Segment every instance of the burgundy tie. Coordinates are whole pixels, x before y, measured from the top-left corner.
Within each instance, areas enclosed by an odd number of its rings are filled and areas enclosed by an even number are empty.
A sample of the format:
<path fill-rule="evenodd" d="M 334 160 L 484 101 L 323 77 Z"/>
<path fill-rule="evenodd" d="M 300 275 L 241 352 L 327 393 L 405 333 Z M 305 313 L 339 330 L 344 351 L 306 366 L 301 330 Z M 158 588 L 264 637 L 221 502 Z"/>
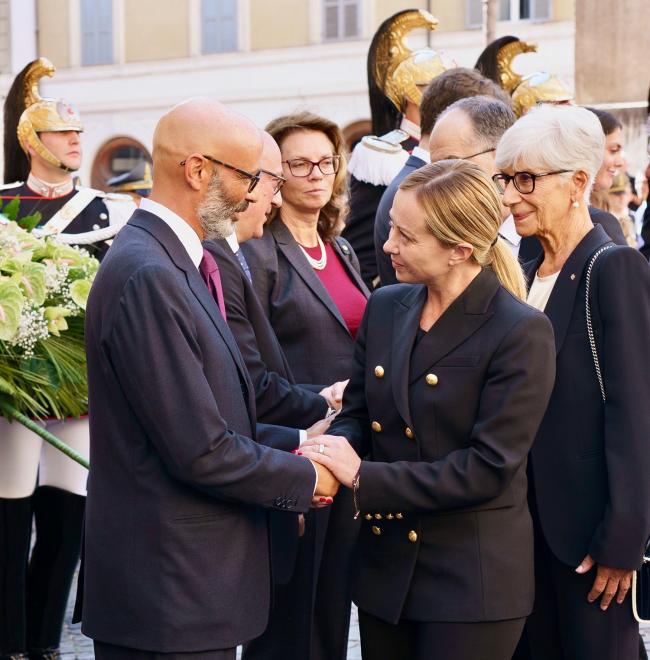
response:
<path fill-rule="evenodd" d="M 207 249 L 203 249 L 203 258 L 200 263 L 199 267 L 199 271 L 205 282 L 212 296 L 217 303 L 222 316 L 226 321 L 226 313 L 222 285 L 218 266 L 213 256 Z"/>

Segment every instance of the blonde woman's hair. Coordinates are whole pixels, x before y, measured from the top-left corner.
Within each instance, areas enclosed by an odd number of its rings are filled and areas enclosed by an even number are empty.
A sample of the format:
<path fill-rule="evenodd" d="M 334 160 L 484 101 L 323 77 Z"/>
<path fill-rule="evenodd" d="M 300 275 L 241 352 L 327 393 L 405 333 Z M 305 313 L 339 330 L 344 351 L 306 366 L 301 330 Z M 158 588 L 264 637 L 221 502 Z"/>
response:
<path fill-rule="evenodd" d="M 337 124 L 325 118 L 308 111 L 301 111 L 279 117 L 268 123 L 265 129 L 274 139 L 281 149 L 286 138 L 293 133 L 303 131 L 314 131 L 323 133 L 332 143 L 334 148 L 334 153 L 340 155 L 339 168 L 334 177 L 332 196 L 325 206 L 321 209 L 318 222 L 318 233 L 324 241 L 331 242 L 335 236 L 339 234 L 348 210 L 347 157 L 347 153 L 342 132 Z M 281 210 L 276 209 L 271 217 L 275 217 Z"/>
<path fill-rule="evenodd" d="M 400 190 L 415 191 L 418 202 L 424 211 L 427 228 L 435 238 L 444 245 L 451 247 L 463 243 L 470 244 L 473 248 L 472 259 L 482 267 L 491 268 L 503 286 L 518 298 L 526 300 L 526 285 L 520 265 L 508 246 L 498 233 L 502 222 L 500 199 L 493 183 L 479 167 L 467 161 L 459 160 L 443 160 L 425 166 L 409 175 L 400 185 Z"/>

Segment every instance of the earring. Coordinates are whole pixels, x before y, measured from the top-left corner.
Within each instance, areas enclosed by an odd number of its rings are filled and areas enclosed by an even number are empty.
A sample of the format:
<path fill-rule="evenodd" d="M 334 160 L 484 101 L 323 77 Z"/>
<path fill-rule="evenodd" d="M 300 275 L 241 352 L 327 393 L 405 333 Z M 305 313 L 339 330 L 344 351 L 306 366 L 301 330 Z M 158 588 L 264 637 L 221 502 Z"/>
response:
<path fill-rule="evenodd" d="M 573 201 L 572 204 L 572 208 L 576 209 L 579 208 L 579 202 L 577 201 Z"/>

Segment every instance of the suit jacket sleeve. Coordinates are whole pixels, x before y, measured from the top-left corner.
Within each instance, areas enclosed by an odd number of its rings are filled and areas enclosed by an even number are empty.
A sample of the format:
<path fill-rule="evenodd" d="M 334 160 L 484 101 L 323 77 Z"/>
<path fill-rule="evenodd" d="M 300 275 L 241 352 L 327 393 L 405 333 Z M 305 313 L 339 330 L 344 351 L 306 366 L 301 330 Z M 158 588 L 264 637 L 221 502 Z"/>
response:
<path fill-rule="evenodd" d="M 236 340 L 254 386 L 258 419 L 267 424 L 291 424 L 297 427 L 307 427 L 326 416 L 328 406 L 326 400 L 316 392 L 293 384 L 276 372 L 270 370 L 260 354 L 254 327 L 250 322 L 245 298 L 246 292 L 241 282 L 235 281 L 235 277 L 245 277 L 243 273 L 236 270 L 219 258 L 219 263 L 223 265 L 221 272 L 227 307 L 227 322 Z M 249 286 L 248 295 L 256 295 Z M 269 322 L 268 331 L 273 332 Z"/>
<path fill-rule="evenodd" d="M 625 569 L 638 569 L 650 530 L 650 416 L 646 410 L 650 401 L 650 379 L 648 375 L 648 339 L 650 335 L 650 268 L 641 255 L 633 249 L 614 249 L 600 256 L 595 292 L 602 329 L 602 339 L 598 347 L 606 394 L 605 413 L 605 449 L 609 488 L 609 498 L 604 517 L 591 542 L 589 552 L 597 562 L 607 566 Z"/>
<path fill-rule="evenodd" d="M 442 511 L 480 505 L 499 496 L 509 485 L 513 477 L 525 461 L 549 400 L 555 377 L 554 341 L 551 323 L 540 314 L 530 314 L 519 320 L 504 338 L 491 360 L 484 385 L 478 400 L 478 410 L 468 446 L 451 452 L 440 460 L 431 463 L 401 461 L 392 463 L 362 462 L 360 481 L 360 506 L 362 510 L 392 510 L 396 507 L 406 510 Z"/>
<path fill-rule="evenodd" d="M 313 466 L 299 457 L 263 446 L 245 436 L 230 429 L 219 408 L 221 396 L 232 405 L 239 405 L 233 391 L 239 391 L 240 382 L 208 382 L 203 368 L 200 342 L 194 322 L 195 311 L 186 292 L 167 268 L 146 265 L 134 274 L 126 284 L 111 327 L 105 339 L 105 350 L 109 351 L 111 366 L 131 405 L 131 413 L 138 419 L 153 447 L 173 477 L 212 496 L 270 508 L 278 508 L 278 498 L 290 498 L 296 511 L 308 511 L 314 490 L 315 478 Z"/>
<path fill-rule="evenodd" d="M 256 439 L 258 443 L 286 452 L 290 452 L 299 447 L 300 441 L 300 432 L 298 429 L 289 427 L 262 423 L 258 423 L 256 429 Z"/>

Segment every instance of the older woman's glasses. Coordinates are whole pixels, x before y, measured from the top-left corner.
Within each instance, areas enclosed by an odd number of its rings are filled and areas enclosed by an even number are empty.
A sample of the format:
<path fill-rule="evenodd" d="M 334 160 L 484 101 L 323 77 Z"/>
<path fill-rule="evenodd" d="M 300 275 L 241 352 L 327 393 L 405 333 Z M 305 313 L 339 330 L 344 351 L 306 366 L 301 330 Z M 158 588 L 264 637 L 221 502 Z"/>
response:
<path fill-rule="evenodd" d="M 543 177 L 571 172 L 571 170 L 560 170 L 556 171 L 536 174 L 528 172 L 517 172 L 512 176 L 502 173 L 494 174 L 492 178 L 498 190 L 501 194 L 505 193 L 507 185 L 512 181 L 517 191 L 523 194 L 529 194 L 534 192 L 535 188 L 536 179 Z"/>
<path fill-rule="evenodd" d="M 249 180 L 248 193 L 252 192 L 260 181 L 260 172 L 255 173 L 251 173 L 245 170 L 238 168 L 208 155 L 202 154 L 201 156 L 205 159 L 211 162 L 222 166 L 235 172 L 241 176 L 241 177 Z M 181 167 L 185 165 L 187 159 L 180 162 Z"/>
<path fill-rule="evenodd" d="M 286 179 L 280 175 L 274 173 L 267 170 L 261 169 L 260 173 L 265 175 L 272 179 L 274 184 L 273 193 L 274 195 L 278 193 L 286 182 Z"/>
<path fill-rule="evenodd" d="M 333 155 L 322 159 L 319 161 L 315 162 L 304 159 L 296 159 L 281 161 L 287 164 L 291 173 L 295 177 L 302 178 L 310 176 L 315 166 L 318 167 L 320 171 L 323 175 L 331 175 L 336 173 L 339 169 L 340 155 Z"/>

